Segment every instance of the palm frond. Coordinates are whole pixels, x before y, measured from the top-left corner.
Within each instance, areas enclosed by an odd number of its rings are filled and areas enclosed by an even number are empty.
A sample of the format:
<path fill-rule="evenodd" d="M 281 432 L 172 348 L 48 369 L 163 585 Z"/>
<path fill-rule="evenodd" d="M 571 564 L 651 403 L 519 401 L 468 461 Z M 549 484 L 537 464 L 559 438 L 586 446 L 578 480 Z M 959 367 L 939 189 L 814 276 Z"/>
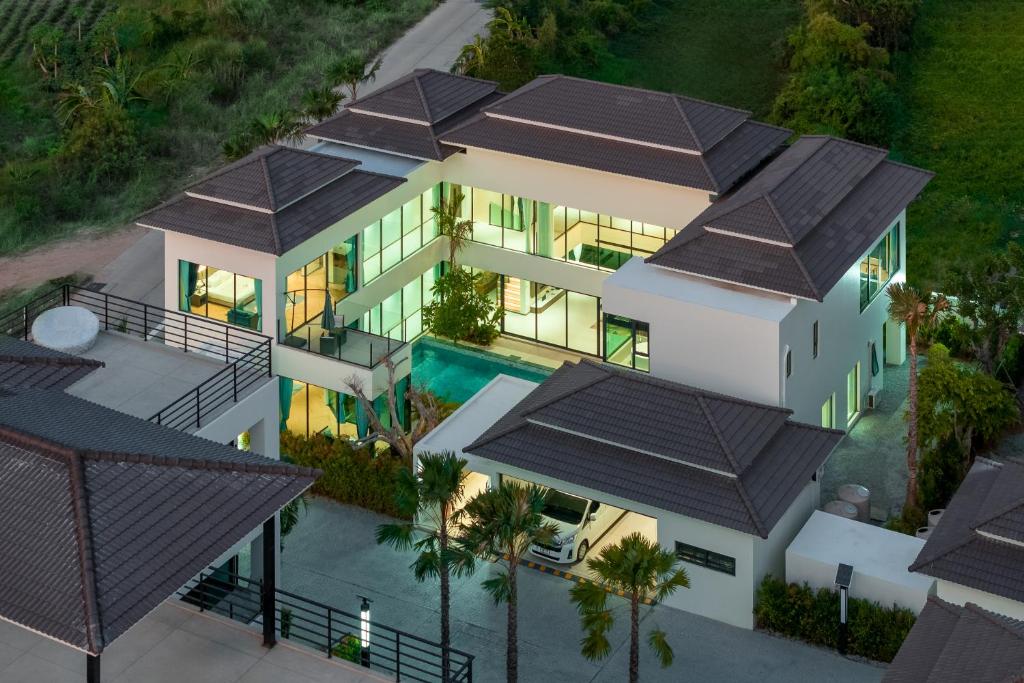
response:
<path fill-rule="evenodd" d="M 648 635 L 648 645 L 658 658 L 662 668 L 667 668 L 672 664 L 674 657 L 674 653 L 668 642 L 665 632 L 659 629 L 654 629 Z"/>

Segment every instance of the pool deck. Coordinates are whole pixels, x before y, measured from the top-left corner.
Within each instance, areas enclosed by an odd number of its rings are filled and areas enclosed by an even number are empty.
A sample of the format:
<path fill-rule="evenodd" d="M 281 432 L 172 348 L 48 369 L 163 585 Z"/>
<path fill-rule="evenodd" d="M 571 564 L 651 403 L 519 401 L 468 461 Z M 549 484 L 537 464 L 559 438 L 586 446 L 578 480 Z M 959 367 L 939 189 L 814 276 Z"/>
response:
<path fill-rule="evenodd" d="M 501 336 L 489 347 L 475 347 L 485 351 L 503 356 L 512 360 L 519 360 L 554 369 L 558 368 L 565 362 L 578 362 L 586 356 L 570 351 L 541 345 L 537 343 L 505 336 Z M 466 344 L 470 346 L 476 345 Z"/>

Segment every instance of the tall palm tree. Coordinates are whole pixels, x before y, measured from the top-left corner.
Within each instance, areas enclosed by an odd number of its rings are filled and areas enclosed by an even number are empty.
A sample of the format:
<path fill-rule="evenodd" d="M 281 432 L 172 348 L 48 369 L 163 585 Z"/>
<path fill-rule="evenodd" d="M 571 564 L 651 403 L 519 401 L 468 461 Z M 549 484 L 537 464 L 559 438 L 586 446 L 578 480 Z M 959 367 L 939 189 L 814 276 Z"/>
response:
<path fill-rule="evenodd" d="M 909 346 L 910 363 L 909 372 L 908 411 L 908 432 L 907 455 L 908 481 L 904 508 L 909 509 L 917 506 L 917 463 L 918 431 L 917 380 L 918 354 L 917 345 L 918 335 L 923 329 L 932 325 L 940 312 L 949 308 L 948 301 L 941 295 L 922 294 L 919 290 L 905 283 L 893 283 L 886 288 L 889 297 L 888 314 L 891 320 L 905 325 Z"/>
<path fill-rule="evenodd" d="M 448 237 L 449 241 L 449 265 L 453 271 L 456 267 L 456 261 L 458 253 L 469 238 L 473 227 L 472 220 L 461 218 L 460 214 L 464 196 L 460 188 L 452 185 L 449 198 L 441 197 L 439 206 L 431 208 L 439 233 Z"/>
<path fill-rule="evenodd" d="M 411 521 L 380 525 L 376 532 L 377 543 L 390 545 L 399 550 L 414 550 L 419 553 L 411 566 L 416 580 L 422 582 L 430 578 L 439 578 L 441 594 L 440 605 L 443 680 L 447 681 L 450 673 L 450 577 L 453 572 L 459 577 L 473 570 L 473 556 L 450 542 L 459 529 L 463 513 L 457 506 L 463 497 L 467 462 L 449 451 L 444 453 L 426 453 L 419 456 L 421 468 L 418 476 L 403 468 L 397 477 L 395 498 L 399 510 L 409 517 Z M 426 528 L 425 535 L 418 537 L 414 530 L 416 523 Z"/>
<path fill-rule="evenodd" d="M 473 75 L 479 73 L 486 63 L 487 45 L 484 39 L 478 34 L 474 37 L 474 41 L 463 46 L 459 55 L 451 67 L 451 73 L 463 75 Z"/>
<path fill-rule="evenodd" d="M 365 83 L 373 81 L 382 64 L 382 60 L 378 58 L 375 62 L 371 62 L 365 54 L 358 52 L 352 52 L 328 66 L 326 73 L 328 80 L 335 86 L 345 86 L 349 89 L 347 94 L 350 100 L 356 100 L 358 87 Z"/>
<path fill-rule="evenodd" d="M 339 92 L 332 87 L 328 85 L 322 87 L 309 89 L 303 96 L 302 100 L 303 114 L 316 121 L 321 121 L 335 114 L 341 102 L 345 99 L 345 95 Z"/>
<path fill-rule="evenodd" d="M 624 594 L 629 599 L 631 628 L 629 670 L 629 683 L 639 682 L 639 605 L 648 600 L 661 601 L 681 588 L 689 588 L 689 580 L 685 570 L 677 566 L 679 561 L 673 553 L 638 533 L 632 533 L 617 543 L 602 550 L 598 557 L 587 559 L 587 566 L 598 578 L 598 583 L 590 582 L 576 583 L 570 591 L 572 602 L 576 604 L 586 636 L 582 642 L 582 654 L 589 659 L 598 660 L 608 656 L 612 650 L 606 635 L 614 623 L 613 611 L 607 606 L 608 592 L 605 587 Z M 648 635 L 648 644 L 658 657 L 663 667 L 671 665 L 674 655 L 663 630 L 655 629 Z"/>
<path fill-rule="evenodd" d="M 478 556 L 496 556 L 504 568 L 499 575 L 483 581 L 482 585 L 494 599 L 496 604 L 507 603 L 507 639 L 506 666 L 508 683 L 518 683 L 518 613 L 517 570 L 519 563 L 531 545 L 538 543 L 550 543 L 558 531 L 552 522 L 545 522 L 541 514 L 544 506 L 545 491 L 538 486 L 504 482 L 496 489 L 481 493 L 467 504 L 465 512 L 469 520 L 464 528 L 461 544 L 464 549 Z"/>

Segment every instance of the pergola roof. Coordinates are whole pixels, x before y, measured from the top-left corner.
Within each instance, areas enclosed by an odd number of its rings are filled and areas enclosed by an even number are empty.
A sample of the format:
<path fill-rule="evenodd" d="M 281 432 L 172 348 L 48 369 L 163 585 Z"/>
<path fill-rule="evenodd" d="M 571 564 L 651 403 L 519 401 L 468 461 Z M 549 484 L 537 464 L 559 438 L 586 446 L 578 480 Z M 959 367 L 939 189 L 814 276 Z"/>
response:
<path fill-rule="evenodd" d="M 0 617 L 95 656 L 194 576 L 313 483 L 319 471 L 285 464 L 146 422 L 53 390 L 0 390 L 0 540 Z M 34 409 L 37 424 L 70 425 L 66 431 L 34 428 L 23 420 Z"/>

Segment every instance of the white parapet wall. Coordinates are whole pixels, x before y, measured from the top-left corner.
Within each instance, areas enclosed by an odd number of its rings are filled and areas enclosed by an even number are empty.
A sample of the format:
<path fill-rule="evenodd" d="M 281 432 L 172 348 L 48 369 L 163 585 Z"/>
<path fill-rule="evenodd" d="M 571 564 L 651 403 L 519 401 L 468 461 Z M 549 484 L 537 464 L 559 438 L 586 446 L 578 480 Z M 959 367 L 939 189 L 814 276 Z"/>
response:
<path fill-rule="evenodd" d="M 920 613 L 929 595 L 935 593 L 934 580 L 924 575 L 911 572 L 907 569 L 917 556 L 924 544 L 924 540 L 871 525 L 847 519 L 817 510 L 786 550 L 786 581 L 794 583 L 807 583 L 813 588 L 835 589 L 834 581 L 839 563 L 851 565 L 854 569 L 850 596 L 874 601 L 886 606 L 897 605 Z"/>

